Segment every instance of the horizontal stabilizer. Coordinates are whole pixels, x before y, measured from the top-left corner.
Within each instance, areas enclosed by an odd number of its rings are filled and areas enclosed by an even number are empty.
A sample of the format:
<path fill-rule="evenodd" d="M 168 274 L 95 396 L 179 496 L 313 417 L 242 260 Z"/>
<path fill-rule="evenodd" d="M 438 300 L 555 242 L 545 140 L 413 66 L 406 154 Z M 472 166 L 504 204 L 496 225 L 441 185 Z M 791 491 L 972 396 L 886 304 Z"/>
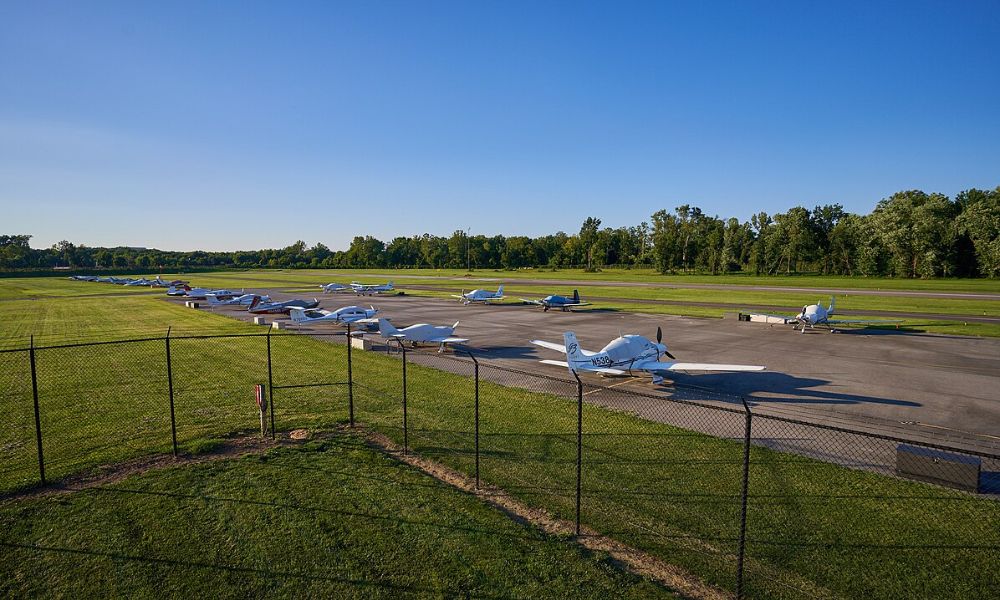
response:
<path fill-rule="evenodd" d="M 450 343 L 462 343 L 470 341 L 468 338 L 450 337 L 445 337 L 443 338 L 436 338 L 428 340 L 429 343 L 439 343 L 443 344 Z"/>
<path fill-rule="evenodd" d="M 564 345 L 546 341 L 542 340 L 531 340 L 530 343 L 542 347 L 560 352 L 564 354 L 566 353 L 566 349 Z"/>

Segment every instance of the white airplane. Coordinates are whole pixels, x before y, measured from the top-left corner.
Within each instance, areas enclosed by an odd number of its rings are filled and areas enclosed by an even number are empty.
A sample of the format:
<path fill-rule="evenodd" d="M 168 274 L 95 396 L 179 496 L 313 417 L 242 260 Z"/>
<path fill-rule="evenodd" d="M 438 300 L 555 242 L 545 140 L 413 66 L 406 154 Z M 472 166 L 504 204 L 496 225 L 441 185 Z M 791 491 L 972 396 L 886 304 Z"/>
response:
<path fill-rule="evenodd" d="M 831 333 L 836 331 L 834 325 L 843 324 L 896 324 L 901 320 L 867 320 L 845 319 L 831 319 L 835 309 L 835 298 L 831 295 L 829 307 L 825 308 L 819 303 L 811 305 L 803 306 L 802 311 L 790 320 L 794 329 L 800 326 L 803 335 L 807 328 L 812 329 L 817 325 L 826 325 Z"/>
<path fill-rule="evenodd" d="M 453 326 L 436 326 L 428 324 L 415 324 L 398 330 L 384 318 L 379 318 L 378 322 L 379 334 L 386 340 L 396 339 L 400 342 L 409 341 L 414 348 L 420 343 L 430 343 L 439 344 L 439 353 L 444 350 L 447 343 L 462 343 L 470 341 L 466 338 L 453 337 L 453 334 L 460 322 L 456 322 Z"/>
<path fill-rule="evenodd" d="M 499 285 L 497 292 L 491 292 L 487 290 L 481 289 L 474 290 L 467 293 L 464 292 L 460 295 L 452 295 L 452 297 L 457 298 L 462 301 L 464 305 L 481 302 L 488 305 L 490 301 L 501 300 L 504 298 L 503 291 L 503 285 Z"/>
<path fill-rule="evenodd" d="M 251 300 L 247 310 L 250 314 L 288 314 L 292 308 L 307 309 L 317 308 L 320 302 L 314 298 L 313 302 L 299 299 L 295 299 L 282 302 L 264 302 L 258 297 Z"/>
<path fill-rule="evenodd" d="M 169 296 L 180 296 L 187 297 L 191 299 L 207 299 L 207 296 L 213 295 L 220 300 L 225 300 L 242 295 L 242 292 L 236 292 L 224 289 L 210 290 L 203 288 L 190 288 L 189 286 L 175 287 L 168 287 L 166 294 Z"/>
<path fill-rule="evenodd" d="M 623 375 L 638 371 L 649 372 L 652 376 L 652 382 L 657 385 L 663 381 L 662 371 L 763 371 L 766 367 L 748 365 L 701 363 L 686 363 L 677 361 L 662 342 L 662 330 L 658 327 L 656 343 L 640 335 L 624 335 L 613 340 L 597 352 L 582 350 L 574 332 L 565 332 L 563 345 L 540 340 L 531 340 L 532 344 L 565 353 L 567 361 L 541 360 L 542 363 L 566 367 L 571 371 L 586 371 L 595 372 L 605 375 Z M 671 361 L 660 361 L 661 354 L 667 356 Z"/>
<path fill-rule="evenodd" d="M 538 305 L 543 307 L 543 312 L 547 312 L 551 308 L 559 308 L 566 313 L 570 308 L 589 305 L 590 303 L 581 301 L 578 290 L 573 290 L 573 297 L 569 298 L 558 295 L 551 295 L 539 300 L 533 300 L 521 298 L 522 302 Z"/>
<path fill-rule="evenodd" d="M 262 296 L 255 294 L 249 293 L 237 296 L 227 299 L 220 299 L 220 297 L 214 294 L 206 294 L 206 300 L 210 306 L 247 306 L 251 304 L 255 298 L 259 298 L 261 302 L 265 303 L 270 302 L 271 298 L 267 295 Z"/>
<path fill-rule="evenodd" d="M 333 311 L 315 308 L 310 309 L 300 308 L 290 308 L 290 314 L 291 320 L 298 324 L 330 322 L 343 325 L 359 322 L 374 322 L 373 318 L 379 311 L 372 305 L 368 310 L 358 306 L 346 306 Z"/>
<path fill-rule="evenodd" d="M 369 295 L 380 294 L 378 293 L 393 291 L 394 289 L 393 283 L 390 281 L 383 285 L 369 284 L 363 284 L 356 282 L 352 282 L 350 285 L 351 289 L 358 295 Z"/>
<path fill-rule="evenodd" d="M 332 293 L 344 291 L 353 289 L 349 286 L 347 286 L 337 283 L 330 283 L 325 285 L 320 285 L 320 288 L 323 289 L 324 293 Z"/>

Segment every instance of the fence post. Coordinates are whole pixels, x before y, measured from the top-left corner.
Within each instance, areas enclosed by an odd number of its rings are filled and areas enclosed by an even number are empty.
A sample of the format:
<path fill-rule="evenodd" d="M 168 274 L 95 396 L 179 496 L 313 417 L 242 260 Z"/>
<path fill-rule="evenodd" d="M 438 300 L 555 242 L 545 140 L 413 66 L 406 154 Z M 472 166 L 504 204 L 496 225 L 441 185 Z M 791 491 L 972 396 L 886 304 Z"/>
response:
<path fill-rule="evenodd" d="M 406 350 L 400 341 L 400 348 L 402 352 L 402 396 L 403 418 L 403 454 L 406 455 L 408 450 L 408 434 L 407 411 L 407 365 Z"/>
<path fill-rule="evenodd" d="M 746 399 L 741 397 L 745 412 L 745 431 L 743 461 L 743 475 L 742 482 L 740 527 L 738 547 L 737 566 L 736 598 L 743 598 L 744 564 L 747 517 L 749 475 L 752 413 Z"/>
<path fill-rule="evenodd" d="M 172 372 L 171 346 L 170 339 L 171 327 L 168 326 L 165 342 L 169 401 L 171 425 L 172 443 L 173 456 L 178 457 L 178 450 L 176 429 L 175 406 L 173 385 Z"/>
<path fill-rule="evenodd" d="M 470 352 L 467 353 L 474 363 L 475 402 L 474 403 L 474 429 L 475 451 L 475 488 L 479 490 L 480 484 L 480 472 L 479 415 L 479 364 L 477 358 Z"/>
<path fill-rule="evenodd" d="M 583 404 L 583 385 L 576 371 L 572 371 L 577 383 L 577 446 L 576 469 L 576 496 L 575 533 L 579 537 L 581 525 L 581 507 L 582 473 L 582 426 Z"/>
<path fill-rule="evenodd" d="M 37 451 L 40 479 L 43 486 L 47 484 L 45 476 L 40 415 L 37 383 L 36 364 L 35 349 L 32 335 L 30 339 L 29 359 L 32 384 L 32 388 L 34 411 Z"/>
<path fill-rule="evenodd" d="M 349 426 L 353 429 L 355 425 L 354 412 L 353 383 L 352 366 L 352 339 L 351 323 L 347 323 L 347 362 L 348 390 Z"/>
<path fill-rule="evenodd" d="M 272 440 L 275 439 L 274 403 L 273 396 L 273 381 L 272 366 L 271 343 L 271 328 L 268 328 L 266 336 L 267 356 L 268 384 L 268 401 L 270 417 L 270 427 Z"/>

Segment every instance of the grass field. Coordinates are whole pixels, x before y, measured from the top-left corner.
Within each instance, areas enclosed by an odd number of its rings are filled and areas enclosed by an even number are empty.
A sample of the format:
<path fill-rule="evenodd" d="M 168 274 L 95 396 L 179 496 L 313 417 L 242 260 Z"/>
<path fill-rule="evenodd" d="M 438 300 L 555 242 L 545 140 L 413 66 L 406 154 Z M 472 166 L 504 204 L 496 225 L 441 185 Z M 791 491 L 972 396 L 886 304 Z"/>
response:
<path fill-rule="evenodd" d="M 764 307 L 783 307 L 791 315 L 804 304 L 830 300 L 825 294 L 779 290 L 604 286 L 596 283 L 582 288 L 581 295 L 593 302 L 593 308 L 700 317 L 720 317 L 726 312 Z M 960 320 L 960 316 L 1000 318 L 1000 301 L 983 299 L 858 295 L 844 294 L 837 297 L 837 310 L 861 311 L 849 318 L 896 319 L 891 313 L 910 313 L 950 316 L 945 318 L 899 316 L 899 326 L 915 331 L 960 335 L 1000 336 L 1000 324 Z M 816 287 L 875 288 L 937 292 L 954 291 L 1000 293 L 1000 282 L 989 280 L 875 280 L 826 277 L 662 276 L 640 271 L 617 271 L 605 273 L 584 273 L 580 271 L 556 271 L 563 279 L 666 282 L 679 285 L 705 283 Z M 390 278 L 392 273 L 307 270 L 268 270 L 264 271 L 226 271 L 192 274 L 193 284 L 209 287 L 280 289 L 301 294 L 306 297 L 320 296 L 318 283 L 338 279 L 346 282 L 354 278 L 374 283 Z M 47 278 L 0 278 L 0 300 L 15 301 L 4 305 L 7 313 L 36 310 L 35 306 L 15 302 L 30 299 L 75 299 L 75 294 L 94 296 L 95 306 L 105 301 L 110 305 L 125 299 L 162 296 L 163 291 L 72 281 L 62 277 Z M 492 287 L 486 283 L 464 280 L 462 271 L 407 270 L 405 279 L 396 278 L 397 287 L 415 295 L 443 297 L 476 287 Z M 527 278 L 548 278 L 553 273 L 536 271 L 490 272 L 474 274 L 513 280 L 505 286 L 505 293 L 515 302 L 520 298 L 537 298 L 551 292 L 572 293 L 568 288 L 549 290 L 545 287 L 518 285 L 516 280 Z M 0 323 L 0 339 L 33 333 L 18 325 L 7 326 Z M 36 333 L 50 335 L 51 328 L 42 325 Z M 453 283 L 439 278 L 452 276 L 461 278 Z M 721 306 L 696 306 L 700 302 Z M 352 296 L 338 297 L 348 303 Z M 331 297 L 330 302 L 341 301 L 336 297 Z M 879 311 L 873 315 L 863 311 Z"/>
<path fill-rule="evenodd" d="M 849 469 L 755 447 L 751 480 L 748 583 L 755 597 L 793 597 L 830 594 L 851 597 L 991 597 L 1000 564 L 1000 503 L 931 486 Z M 586 405 L 585 410 L 584 523 L 690 570 L 711 583 L 731 588 L 739 510 L 740 444 Z M 170 450 L 170 430 L 163 339 L 133 344 L 39 350 L 38 357 L 39 390 L 47 472 L 52 480 L 146 453 Z M 563 398 L 482 382 L 482 469 L 486 480 L 565 519 L 573 515 L 575 404 Z M 267 381 L 265 337 L 174 340 L 172 344 L 177 430 L 182 449 L 196 447 L 206 439 L 257 428 L 256 409 L 249 398 L 252 384 Z M 345 422 L 347 414 L 345 348 L 302 336 L 272 336 L 277 429 L 322 428 Z M 473 469 L 472 381 L 456 375 L 410 365 L 410 446 L 468 474 Z M 0 352 L 0 403 L 7 408 L 0 435 L 6 459 L 0 466 L 0 489 L 9 490 L 29 485 L 38 478 L 26 354 Z M 354 354 L 355 399 L 357 419 L 401 442 L 400 363 L 394 358 L 361 352 Z M 181 317 L 189 330 L 205 332 L 224 321 L 234 331 L 257 332 L 252 326 L 152 299 L 128 298 L 123 319 L 141 324 Z M 34 301 L 61 306 L 47 319 L 108 337 L 113 333 L 94 324 L 107 318 L 89 299 Z M 720 418 L 742 418 L 722 412 Z"/>
<path fill-rule="evenodd" d="M 0 502 L 0 595 L 7 597 L 195 597 L 218 598 L 281 597 L 393 598 L 404 596 L 519 598 L 560 597 L 648 598 L 672 597 L 665 589 L 617 569 L 605 556 L 591 554 L 518 523 L 475 499 L 370 449 L 353 436 L 340 436 L 294 448 L 279 448 L 261 455 L 146 473 L 115 483 L 51 497 Z"/>

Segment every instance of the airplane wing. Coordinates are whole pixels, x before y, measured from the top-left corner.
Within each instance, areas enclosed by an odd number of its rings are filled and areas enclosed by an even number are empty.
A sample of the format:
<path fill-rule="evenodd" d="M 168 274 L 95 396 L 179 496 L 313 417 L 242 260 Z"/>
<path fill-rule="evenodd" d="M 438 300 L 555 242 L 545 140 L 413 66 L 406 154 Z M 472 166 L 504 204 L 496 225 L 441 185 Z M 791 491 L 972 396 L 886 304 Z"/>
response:
<path fill-rule="evenodd" d="M 578 303 L 567 303 L 554 306 L 555 308 L 564 307 L 571 307 L 586 306 L 591 304 L 588 302 L 580 302 Z"/>
<path fill-rule="evenodd" d="M 553 350 L 566 354 L 566 349 L 564 345 L 545 341 L 543 340 L 532 340 L 529 342 L 535 345 Z"/>
<path fill-rule="evenodd" d="M 455 295 L 453 294 L 450 296 L 454 298 L 465 299 L 465 296 L 459 295 Z"/>
<path fill-rule="evenodd" d="M 828 324 L 894 324 L 902 322 L 902 319 L 888 320 L 850 320 L 832 319 L 828 319 L 823 323 Z"/>
<path fill-rule="evenodd" d="M 584 368 L 582 367 L 578 370 L 591 372 L 595 372 L 612 375 L 622 375 L 626 374 L 626 371 L 610 368 L 604 368 L 596 367 Z M 548 359 L 539 361 L 541 363 L 569 368 L 569 364 L 565 361 L 549 360 Z"/>
<path fill-rule="evenodd" d="M 542 302 L 538 300 L 532 300 L 528 299 L 520 298 L 521 301 L 528 304 L 541 305 L 542 305 Z"/>
<path fill-rule="evenodd" d="M 631 366 L 631 370 L 638 370 L 654 372 L 657 371 L 709 371 L 732 372 L 765 371 L 765 366 L 729 364 L 697 363 L 673 362 L 663 362 L 652 360 L 647 361 L 637 362 Z"/>
<path fill-rule="evenodd" d="M 439 343 L 443 344 L 448 343 L 462 343 L 470 341 L 468 338 L 448 337 L 441 337 L 437 338 L 427 339 L 427 343 Z"/>

